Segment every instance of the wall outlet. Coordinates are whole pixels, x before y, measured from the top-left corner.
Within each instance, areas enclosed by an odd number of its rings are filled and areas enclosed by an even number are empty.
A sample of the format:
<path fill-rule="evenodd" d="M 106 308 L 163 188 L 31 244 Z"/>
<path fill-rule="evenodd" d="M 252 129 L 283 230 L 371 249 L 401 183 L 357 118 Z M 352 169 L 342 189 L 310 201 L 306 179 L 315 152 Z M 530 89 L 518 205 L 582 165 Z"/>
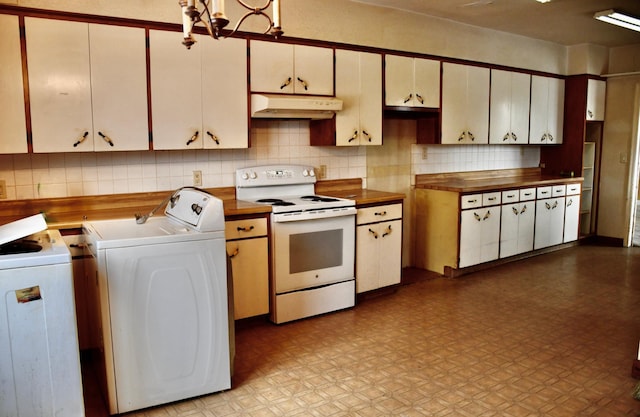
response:
<path fill-rule="evenodd" d="M 200 170 L 196 170 L 194 171 L 193 172 L 193 186 L 197 187 L 202 186 L 202 173 Z"/>
<path fill-rule="evenodd" d="M 0 199 L 7 199 L 8 197 L 7 195 L 6 182 L 5 180 L 0 180 Z"/>
<path fill-rule="evenodd" d="M 326 178 L 326 165 L 320 165 L 317 175 L 318 179 L 322 179 Z"/>

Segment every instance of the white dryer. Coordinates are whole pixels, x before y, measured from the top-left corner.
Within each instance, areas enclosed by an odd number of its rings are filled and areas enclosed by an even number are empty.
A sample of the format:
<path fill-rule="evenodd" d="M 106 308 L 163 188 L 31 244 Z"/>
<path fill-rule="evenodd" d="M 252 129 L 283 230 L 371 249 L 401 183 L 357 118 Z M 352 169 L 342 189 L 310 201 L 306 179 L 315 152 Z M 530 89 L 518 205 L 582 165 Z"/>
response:
<path fill-rule="evenodd" d="M 223 204 L 221 200 L 199 189 L 185 187 L 172 194 L 165 209 L 165 216 L 145 218 L 138 224 L 135 218 L 85 222 L 83 226 L 87 247 L 91 253 L 90 264 L 97 276 L 102 334 L 104 354 L 101 372 L 110 414 L 117 414 L 231 388 L 230 335 Z"/>

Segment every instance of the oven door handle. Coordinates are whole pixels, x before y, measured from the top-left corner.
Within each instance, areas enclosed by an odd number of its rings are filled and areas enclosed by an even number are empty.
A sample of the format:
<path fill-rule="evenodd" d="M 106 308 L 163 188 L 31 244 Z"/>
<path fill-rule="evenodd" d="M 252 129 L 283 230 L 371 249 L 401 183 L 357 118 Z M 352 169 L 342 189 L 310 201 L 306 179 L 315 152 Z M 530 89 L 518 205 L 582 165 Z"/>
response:
<path fill-rule="evenodd" d="M 342 208 L 338 208 L 302 211 L 286 213 L 272 213 L 272 221 L 277 223 L 286 222 L 302 221 L 320 219 L 348 216 L 355 216 L 357 211 L 355 207 L 346 207 Z"/>

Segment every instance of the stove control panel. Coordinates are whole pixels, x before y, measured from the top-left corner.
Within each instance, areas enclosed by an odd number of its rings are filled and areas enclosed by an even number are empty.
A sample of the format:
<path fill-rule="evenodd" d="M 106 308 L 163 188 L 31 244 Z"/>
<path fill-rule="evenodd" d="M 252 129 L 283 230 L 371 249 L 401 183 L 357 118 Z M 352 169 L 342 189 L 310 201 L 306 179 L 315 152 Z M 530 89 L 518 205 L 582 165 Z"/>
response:
<path fill-rule="evenodd" d="M 240 169 L 236 171 L 236 188 L 283 185 L 304 184 L 314 184 L 316 181 L 316 175 L 314 167 L 310 166 L 294 165 L 271 165 L 267 166 L 260 166 Z"/>

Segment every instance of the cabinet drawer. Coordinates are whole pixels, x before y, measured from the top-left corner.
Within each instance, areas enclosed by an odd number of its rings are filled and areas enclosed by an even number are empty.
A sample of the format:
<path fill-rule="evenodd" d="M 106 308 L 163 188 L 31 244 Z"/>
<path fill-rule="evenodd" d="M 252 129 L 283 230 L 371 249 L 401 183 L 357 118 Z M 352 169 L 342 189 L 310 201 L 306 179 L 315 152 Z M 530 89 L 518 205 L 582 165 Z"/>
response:
<path fill-rule="evenodd" d="M 527 201 L 534 200 L 536 197 L 536 189 L 534 188 L 528 188 L 524 189 L 520 189 L 519 191 L 520 197 L 520 201 Z"/>
<path fill-rule="evenodd" d="M 516 202 L 518 202 L 520 198 L 520 194 L 519 190 L 515 189 L 515 190 L 502 191 L 502 203 L 505 204 Z"/>
<path fill-rule="evenodd" d="M 566 185 L 556 185 L 552 187 L 552 196 L 555 197 L 565 196 L 566 192 Z"/>
<path fill-rule="evenodd" d="M 492 192 L 490 193 L 484 193 L 482 196 L 482 205 L 485 206 L 490 206 L 497 205 L 501 203 L 501 192 Z"/>
<path fill-rule="evenodd" d="M 482 194 L 473 194 L 469 195 L 462 195 L 461 198 L 461 209 L 467 209 L 481 207 L 483 198 Z"/>
<path fill-rule="evenodd" d="M 551 198 L 552 196 L 552 187 L 550 186 L 546 186 L 544 187 L 538 187 L 536 193 L 536 198 L 539 199 Z"/>
<path fill-rule="evenodd" d="M 581 190 L 581 184 L 568 184 L 566 187 L 566 195 L 575 195 L 580 194 Z"/>
<path fill-rule="evenodd" d="M 383 205 L 357 209 L 357 224 L 363 224 L 379 222 L 389 220 L 402 218 L 402 204 L 391 204 L 387 205 Z"/>
<path fill-rule="evenodd" d="M 248 219 L 228 221 L 225 222 L 225 230 L 226 240 L 240 239 L 267 235 L 267 223 L 266 218 L 257 218 L 253 219 Z"/>

